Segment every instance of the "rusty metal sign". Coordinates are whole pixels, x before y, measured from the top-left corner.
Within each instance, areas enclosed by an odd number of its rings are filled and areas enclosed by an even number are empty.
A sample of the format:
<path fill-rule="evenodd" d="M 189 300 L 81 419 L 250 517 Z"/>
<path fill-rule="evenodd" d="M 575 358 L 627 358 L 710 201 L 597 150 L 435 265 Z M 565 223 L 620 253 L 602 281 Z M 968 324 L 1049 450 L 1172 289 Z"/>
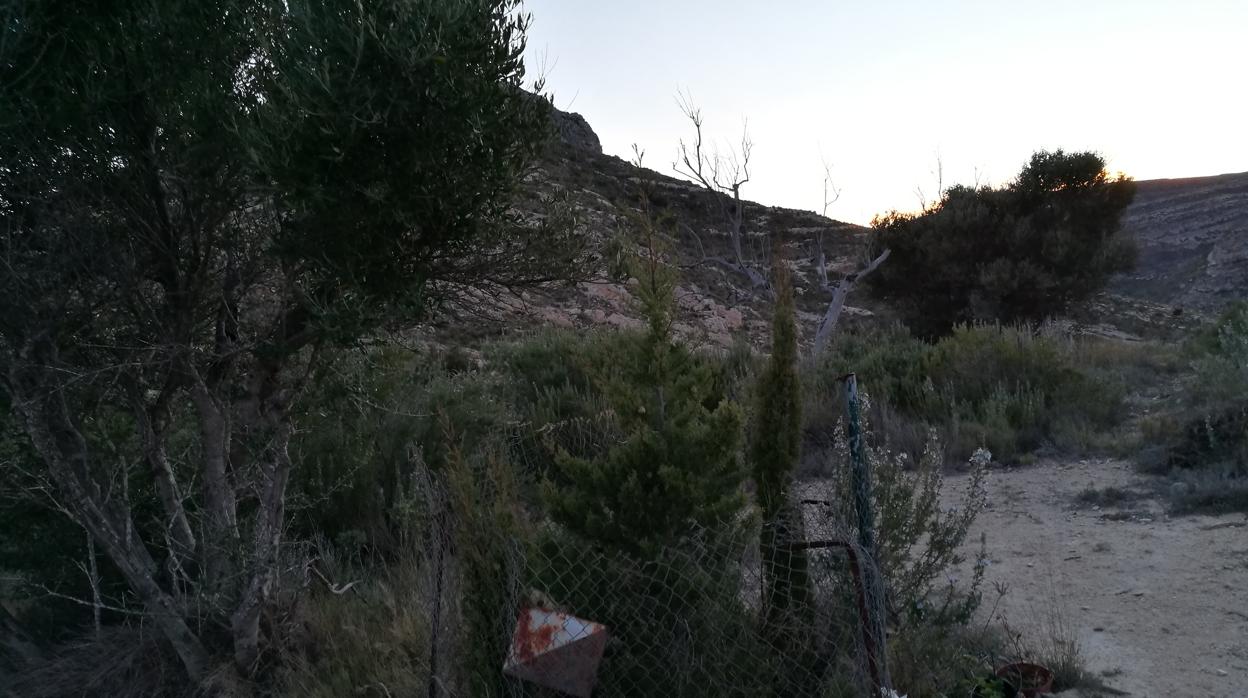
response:
<path fill-rule="evenodd" d="M 512 642 L 504 667 L 503 673 L 574 696 L 588 698 L 595 684 L 597 671 L 608 639 L 606 626 L 554 610 L 543 608 L 526 608 L 520 612 Z"/>

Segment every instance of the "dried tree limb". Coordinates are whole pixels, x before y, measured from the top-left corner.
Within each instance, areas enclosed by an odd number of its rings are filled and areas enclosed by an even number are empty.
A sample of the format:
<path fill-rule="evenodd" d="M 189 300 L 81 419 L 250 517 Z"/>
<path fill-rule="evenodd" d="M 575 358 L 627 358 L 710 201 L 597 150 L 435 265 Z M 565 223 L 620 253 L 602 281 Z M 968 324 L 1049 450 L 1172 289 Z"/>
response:
<path fill-rule="evenodd" d="M 890 256 L 891 250 L 885 249 L 882 253 L 863 268 L 844 277 L 834 291 L 833 297 L 822 320 L 814 341 L 813 356 L 818 357 L 823 353 L 842 312 L 846 299 L 857 283 L 874 271 Z"/>

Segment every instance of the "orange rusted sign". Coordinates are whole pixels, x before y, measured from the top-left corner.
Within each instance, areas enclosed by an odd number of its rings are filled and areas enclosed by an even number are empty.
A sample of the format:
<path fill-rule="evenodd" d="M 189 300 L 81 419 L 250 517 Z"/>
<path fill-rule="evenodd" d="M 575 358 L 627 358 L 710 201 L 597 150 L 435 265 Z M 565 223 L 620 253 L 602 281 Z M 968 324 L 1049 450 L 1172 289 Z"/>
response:
<path fill-rule="evenodd" d="M 575 696 L 588 698 L 594 686 L 597 670 L 605 648 L 608 636 L 605 626 L 557 611 L 543 608 L 527 608 L 520 611 L 512 643 L 504 667 L 503 673 Z"/>

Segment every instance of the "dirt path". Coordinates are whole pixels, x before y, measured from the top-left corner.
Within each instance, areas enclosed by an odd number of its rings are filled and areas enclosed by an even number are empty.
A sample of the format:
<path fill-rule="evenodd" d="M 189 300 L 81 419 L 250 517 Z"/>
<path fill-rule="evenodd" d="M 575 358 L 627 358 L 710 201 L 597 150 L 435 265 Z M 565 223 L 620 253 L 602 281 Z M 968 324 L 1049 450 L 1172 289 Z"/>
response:
<path fill-rule="evenodd" d="M 1168 517 L 1150 479 L 1134 473 L 1129 464 L 1115 461 L 1082 461 L 1068 465 L 1049 465 L 993 471 L 988 484 L 990 507 L 976 522 L 973 538 L 985 531 L 991 563 L 986 574 L 986 600 L 990 606 L 994 580 L 1010 586 L 996 613 L 1017 628 L 1043 632 L 1049 607 L 1058 609 L 1062 622 L 1076 634 L 1090 669 L 1106 677 L 1106 684 L 1133 697 L 1248 697 L 1248 518 L 1242 515 Z M 1077 502 L 1078 493 L 1087 488 L 1116 487 L 1141 497 L 1099 507 Z M 957 476 L 950 478 L 945 490 L 956 493 L 961 490 Z"/>

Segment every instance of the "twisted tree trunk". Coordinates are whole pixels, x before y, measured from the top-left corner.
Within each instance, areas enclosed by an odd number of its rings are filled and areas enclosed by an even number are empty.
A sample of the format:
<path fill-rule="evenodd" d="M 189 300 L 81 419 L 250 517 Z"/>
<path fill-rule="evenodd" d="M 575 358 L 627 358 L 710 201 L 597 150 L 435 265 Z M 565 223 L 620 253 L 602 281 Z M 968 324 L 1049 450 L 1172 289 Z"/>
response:
<path fill-rule="evenodd" d="M 16 410 L 21 417 L 37 451 L 44 460 L 67 505 L 79 522 L 99 544 L 141 602 L 156 626 L 171 644 L 192 680 L 198 682 L 206 676 L 209 666 L 209 656 L 201 641 L 190 628 L 174 599 L 156 581 L 157 565 L 149 550 L 134 534 L 135 526 L 128 503 L 111 497 L 108 489 L 100 485 L 86 439 L 70 416 L 63 386 L 50 375 L 55 370 L 57 351 L 51 340 L 44 335 L 25 346 L 19 361 L 12 362 L 5 380 Z"/>
<path fill-rule="evenodd" d="M 269 442 L 260 469 L 259 506 L 255 520 L 247 582 L 231 620 L 235 663 L 242 672 L 249 675 L 255 669 L 260 653 L 260 619 L 278 575 L 280 546 L 285 522 L 285 499 L 292 466 L 289 451 L 290 438 L 293 430 L 288 411 L 289 393 L 280 387 L 279 378 L 280 366 L 272 365 L 264 367 L 255 394 L 261 427 L 269 434 Z"/>

